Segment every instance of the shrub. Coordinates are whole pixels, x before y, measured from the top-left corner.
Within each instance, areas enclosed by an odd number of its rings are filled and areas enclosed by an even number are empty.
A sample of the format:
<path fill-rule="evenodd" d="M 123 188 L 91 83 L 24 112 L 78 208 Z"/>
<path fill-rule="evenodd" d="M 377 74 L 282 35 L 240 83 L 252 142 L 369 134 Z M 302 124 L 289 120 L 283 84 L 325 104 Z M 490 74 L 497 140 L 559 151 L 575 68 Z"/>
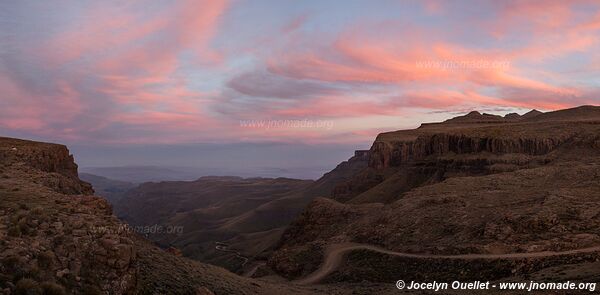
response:
<path fill-rule="evenodd" d="M 44 251 L 39 254 L 37 258 L 38 264 L 42 269 L 50 269 L 53 263 L 53 261 L 54 253 L 51 251 Z"/>
<path fill-rule="evenodd" d="M 12 215 L 10 218 L 11 223 L 18 223 L 20 220 L 25 219 L 28 217 L 28 212 L 26 211 L 20 211 L 17 213 Z"/>
<path fill-rule="evenodd" d="M 17 225 L 21 233 L 26 234 L 26 235 L 31 233 L 31 229 L 28 224 L 27 220 L 24 218 L 25 219 L 21 219 L 18 223 L 18 225 Z"/>
<path fill-rule="evenodd" d="M 40 285 L 44 295 L 65 295 L 66 293 L 65 288 L 62 286 L 53 282 L 45 282 Z"/>
<path fill-rule="evenodd" d="M 17 226 L 11 226 L 8 230 L 8 235 L 14 237 L 20 237 L 21 235 L 21 231 L 19 227 Z"/>
<path fill-rule="evenodd" d="M 9 287 L 8 282 L 10 282 L 12 279 L 11 275 L 5 274 L 0 273 L 0 288 L 2 289 L 7 288 Z"/>
<path fill-rule="evenodd" d="M 30 266 L 22 270 L 25 272 L 23 277 L 28 278 L 33 278 L 38 279 L 40 276 L 40 270 L 38 266 L 35 265 L 31 266 Z"/>
<path fill-rule="evenodd" d="M 102 295 L 103 293 L 100 288 L 94 285 L 86 284 L 88 285 L 84 285 L 82 290 L 82 294 L 95 295 Z"/>
<path fill-rule="evenodd" d="M 35 216 L 41 216 L 45 215 L 45 211 L 42 206 L 37 206 L 31 210 L 31 214 Z"/>
<path fill-rule="evenodd" d="M 21 259 L 20 257 L 15 255 L 11 255 L 11 256 L 6 257 L 2 260 L 2 264 L 4 264 L 4 266 L 10 268 L 14 268 L 20 265 L 21 263 Z"/>
<path fill-rule="evenodd" d="M 15 293 L 13 294 L 20 295 L 43 295 L 42 290 L 37 282 L 31 279 L 30 279 L 25 278 L 18 281 L 15 288 Z"/>

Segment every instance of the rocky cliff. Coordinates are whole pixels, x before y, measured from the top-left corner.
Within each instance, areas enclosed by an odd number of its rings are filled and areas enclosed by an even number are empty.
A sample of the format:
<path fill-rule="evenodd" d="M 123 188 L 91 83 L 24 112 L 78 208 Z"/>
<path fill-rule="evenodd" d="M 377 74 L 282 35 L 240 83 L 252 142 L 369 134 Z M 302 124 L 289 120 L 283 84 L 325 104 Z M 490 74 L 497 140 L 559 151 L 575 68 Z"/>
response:
<path fill-rule="evenodd" d="M 27 165 L 45 172 L 55 172 L 66 176 L 77 177 L 78 173 L 77 169 L 78 167 L 75 163 L 73 157 L 69 152 L 66 146 L 57 144 L 43 143 L 7 138 L 0 138 L 3 144 L 0 150 L 0 159 L 3 163 L 8 164 L 19 162 L 25 162 Z"/>
<path fill-rule="evenodd" d="M 58 294 L 62 293 L 93 294 L 107 293 L 122 294 L 132 291 L 136 283 L 134 263 L 136 256 L 131 235 L 112 214 L 111 206 L 102 198 L 89 195 L 93 193 L 90 185 L 77 179 L 77 166 L 65 146 L 0 138 L 0 197 L 0 262 L 0 288 L 5 293 L 29 291 L 33 294 Z"/>
<path fill-rule="evenodd" d="M 377 169 L 400 166 L 410 162 L 423 160 L 430 156 L 440 156 L 448 154 L 467 154 L 488 152 L 494 154 L 522 154 L 535 156 L 550 153 L 559 146 L 570 141 L 576 142 L 580 144 L 594 144 L 600 137 L 591 133 L 600 119 L 600 107 L 585 106 L 572 109 L 543 114 L 535 110 L 525 115 L 519 120 L 500 121 L 490 124 L 486 121 L 476 120 L 449 120 L 443 123 L 425 124 L 414 130 L 406 130 L 384 133 L 377 136 L 370 150 L 369 167 Z"/>
<path fill-rule="evenodd" d="M 39 182 L 59 193 L 72 194 L 86 194 L 90 195 L 94 193 L 91 184 L 81 181 L 78 177 L 78 167 L 68 149 L 64 145 L 36 142 L 17 139 L 7 138 L 0 137 L 0 162 L 6 166 L 21 167 L 25 167 L 45 173 L 36 173 Z"/>
<path fill-rule="evenodd" d="M 571 138 L 574 134 L 556 138 L 518 138 L 484 137 L 473 136 L 466 134 L 439 133 L 419 135 L 415 140 L 409 141 L 389 141 L 377 139 L 374 143 L 371 149 L 371 155 L 368 166 L 377 169 L 382 169 L 388 167 L 396 167 L 414 161 L 423 160 L 431 155 L 442 156 L 450 153 L 459 154 L 479 153 L 488 152 L 494 154 L 508 154 L 513 153 L 529 155 L 542 155 L 550 152 Z"/>

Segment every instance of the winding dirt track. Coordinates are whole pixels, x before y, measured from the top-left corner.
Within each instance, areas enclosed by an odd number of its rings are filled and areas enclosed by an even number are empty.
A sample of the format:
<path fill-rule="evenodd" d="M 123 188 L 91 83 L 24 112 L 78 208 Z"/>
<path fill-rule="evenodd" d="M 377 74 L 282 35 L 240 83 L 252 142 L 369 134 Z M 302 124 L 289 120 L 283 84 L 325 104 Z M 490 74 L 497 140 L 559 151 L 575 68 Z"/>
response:
<path fill-rule="evenodd" d="M 309 275 L 294 282 L 298 284 L 316 284 L 338 268 L 343 261 L 344 256 L 349 252 L 356 250 L 368 250 L 380 253 L 402 257 L 413 258 L 436 259 L 434 258 L 445 259 L 510 259 L 544 257 L 585 253 L 596 252 L 600 251 L 600 246 L 557 252 L 549 251 L 525 253 L 489 254 L 472 254 L 450 255 L 440 255 L 416 254 L 396 252 L 388 250 L 375 246 L 366 244 L 347 243 L 335 244 L 328 246 L 325 252 L 325 260 L 317 270 Z"/>
<path fill-rule="evenodd" d="M 231 253 L 235 254 L 238 258 L 244 261 L 242 264 L 242 268 L 249 260 L 249 258 L 243 255 L 238 251 L 229 249 L 227 244 L 223 242 L 216 242 L 216 244 L 215 249 L 219 251 Z"/>

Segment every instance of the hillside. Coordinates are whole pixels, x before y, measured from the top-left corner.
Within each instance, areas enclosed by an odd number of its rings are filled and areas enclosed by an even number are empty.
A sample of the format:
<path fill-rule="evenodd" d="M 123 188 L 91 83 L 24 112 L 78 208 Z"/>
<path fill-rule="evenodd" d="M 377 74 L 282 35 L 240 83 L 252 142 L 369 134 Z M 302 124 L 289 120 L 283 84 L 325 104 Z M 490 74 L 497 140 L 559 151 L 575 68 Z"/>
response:
<path fill-rule="evenodd" d="M 280 245 L 268 263 L 280 273 L 289 277 L 302 277 L 317 269 L 329 244 L 356 243 L 375 246 L 392 251 L 427 255 L 530 253 L 545 251 L 564 251 L 600 246 L 600 212 L 598 208 L 600 198 L 600 107 L 585 106 L 572 109 L 520 117 L 508 120 L 502 118 L 492 122 L 487 116 L 484 121 L 472 118 L 481 116 L 474 113 L 469 114 L 470 120 L 449 120 L 443 123 L 424 124 L 418 129 L 383 133 L 377 137 L 370 150 L 369 166 L 340 187 L 331 199 L 316 199 L 283 234 Z M 400 263 L 411 263 L 415 277 L 426 274 L 411 261 L 394 262 L 388 257 L 363 252 L 350 255 L 350 260 L 328 278 L 333 281 L 359 278 L 387 281 L 406 266 Z M 583 276 L 585 268 L 598 267 L 596 254 L 573 266 L 570 279 Z M 558 269 L 574 262 L 570 258 L 547 262 L 520 273 L 523 277 L 541 271 L 550 265 Z M 505 271 L 488 274 L 493 279 L 508 277 Z M 315 261 L 305 257 L 322 257 Z M 438 263 L 438 267 L 453 269 Z M 528 264 L 537 262 L 534 258 Z"/>
<path fill-rule="evenodd" d="M 287 212 L 279 211 L 270 212 L 268 218 L 273 222 L 244 224 L 240 227 L 231 226 L 235 219 L 248 214 L 261 205 L 285 196 L 291 192 L 299 190 L 309 185 L 312 181 L 281 178 L 277 179 L 226 177 L 204 177 L 190 182 L 183 181 L 171 182 L 145 183 L 125 193 L 121 200 L 114 204 L 116 214 L 125 221 L 134 226 L 150 226 L 157 225 L 181 230 L 172 234 L 148 234 L 147 237 L 165 247 L 175 247 L 180 249 L 185 256 L 206 262 L 227 267 L 233 270 L 239 268 L 244 261 L 237 258 L 230 253 L 215 249 L 215 242 L 224 242 L 234 238 L 241 240 L 242 236 L 249 240 L 249 246 L 257 242 L 248 235 L 272 230 L 281 225 L 276 222 Z M 243 250 L 246 256 L 253 256 L 265 250 L 271 245 L 265 245 Z M 281 232 L 271 231 L 276 236 L 271 239 L 277 241 Z M 260 240 L 269 239 L 261 235 Z"/>

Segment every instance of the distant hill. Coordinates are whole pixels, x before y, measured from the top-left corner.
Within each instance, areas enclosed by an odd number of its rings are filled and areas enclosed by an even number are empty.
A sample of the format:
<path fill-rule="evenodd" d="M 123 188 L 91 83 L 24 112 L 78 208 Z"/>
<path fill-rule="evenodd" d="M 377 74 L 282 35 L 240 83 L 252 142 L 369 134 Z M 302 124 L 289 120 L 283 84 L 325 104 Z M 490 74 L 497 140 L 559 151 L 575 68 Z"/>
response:
<path fill-rule="evenodd" d="M 193 180 L 198 178 L 203 175 L 201 171 L 190 168 L 170 167 L 148 166 L 124 166 L 120 167 L 83 167 L 82 172 L 111 179 L 134 183 L 139 183 L 155 181 Z"/>
<path fill-rule="evenodd" d="M 281 177 L 307 179 L 316 179 L 331 167 L 296 167 L 292 169 L 286 169 L 278 167 L 248 167 L 240 166 L 234 169 L 229 169 L 214 167 L 189 167 L 167 166 L 117 166 L 115 167 L 82 167 L 80 170 L 84 173 L 100 176 L 111 179 L 135 183 L 170 181 L 192 181 L 204 176 L 225 176 L 230 175 L 248 178 L 255 177 L 276 178 Z"/>
<path fill-rule="evenodd" d="M 79 178 L 91 184 L 92 184 L 94 190 L 96 195 L 101 196 L 105 198 L 112 204 L 113 204 L 120 200 L 123 195 L 129 190 L 137 187 L 137 184 L 130 182 L 123 181 L 111 179 L 104 177 L 91 174 L 87 173 L 79 173 Z"/>

